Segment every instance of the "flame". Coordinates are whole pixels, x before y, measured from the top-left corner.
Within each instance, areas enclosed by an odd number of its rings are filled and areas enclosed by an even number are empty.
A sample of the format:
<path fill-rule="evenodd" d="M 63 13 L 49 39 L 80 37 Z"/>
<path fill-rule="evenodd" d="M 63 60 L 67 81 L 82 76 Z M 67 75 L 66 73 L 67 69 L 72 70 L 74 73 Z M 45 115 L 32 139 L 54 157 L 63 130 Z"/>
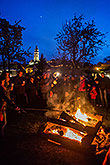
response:
<path fill-rule="evenodd" d="M 48 122 L 47 126 L 44 131 L 44 133 L 48 134 L 52 134 L 64 137 L 65 138 L 72 139 L 70 140 L 75 140 L 81 143 L 83 137 L 87 135 L 88 134 L 79 131 L 72 128 L 71 129 L 67 127 L 58 125 L 58 124 Z M 62 136 L 61 134 L 62 132 Z"/>
<path fill-rule="evenodd" d="M 59 134 L 58 131 L 59 130 L 52 130 L 52 133 L 55 134 Z"/>
<path fill-rule="evenodd" d="M 82 138 L 82 137 L 72 131 L 68 128 L 66 134 L 65 132 L 65 136 L 64 134 L 63 136 L 73 140 L 77 140 L 77 141 L 81 142 Z"/>
<path fill-rule="evenodd" d="M 83 115 L 80 110 L 81 109 L 78 109 L 75 115 L 76 119 L 78 120 L 78 119 L 82 120 L 86 122 L 88 122 L 88 116 L 84 113 Z"/>

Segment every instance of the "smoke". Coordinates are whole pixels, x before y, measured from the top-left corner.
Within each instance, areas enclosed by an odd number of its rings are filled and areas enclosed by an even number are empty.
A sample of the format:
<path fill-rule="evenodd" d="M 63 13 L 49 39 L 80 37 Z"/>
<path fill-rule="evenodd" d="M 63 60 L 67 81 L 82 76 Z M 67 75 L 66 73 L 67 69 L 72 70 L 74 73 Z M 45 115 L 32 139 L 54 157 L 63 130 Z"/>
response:
<path fill-rule="evenodd" d="M 95 109 L 91 104 L 86 94 L 83 94 L 79 92 L 77 88 L 79 84 L 75 84 L 75 86 L 74 88 L 72 83 L 69 83 L 65 85 L 64 82 L 59 82 L 55 87 L 51 89 L 53 91 L 53 95 L 52 97 L 48 96 L 47 99 L 47 103 L 48 107 L 53 111 L 48 110 L 45 114 L 47 117 L 51 117 L 58 118 L 62 112 L 63 111 L 64 111 L 71 114 L 76 111 L 77 111 L 78 108 L 80 108 L 81 112 L 89 114 L 93 114 L 96 113 Z"/>

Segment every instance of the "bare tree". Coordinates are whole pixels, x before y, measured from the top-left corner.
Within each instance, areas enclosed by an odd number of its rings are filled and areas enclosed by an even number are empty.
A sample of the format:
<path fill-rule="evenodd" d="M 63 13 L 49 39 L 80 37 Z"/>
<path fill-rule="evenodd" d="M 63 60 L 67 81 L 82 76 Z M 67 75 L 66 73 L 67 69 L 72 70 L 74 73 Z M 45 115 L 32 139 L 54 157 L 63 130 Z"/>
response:
<path fill-rule="evenodd" d="M 105 63 L 106 62 L 110 62 L 110 56 L 108 56 L 104 58 Z"/>
<path fill-rule="evenodd" d="M 22 43 L 22 31 L 26 29 L 18 24 L 22 21 L 17 22 L 16 21 L 14 25 L 12 25 L 5 19 L 0 18 L 0 54 L 3 64 L 4 71 L 5 71 L 6 63 L 7 60 L 8 64 L 8 68 L 10 72 L 10 62 L 15 60 L 20 61 L 25 61 L 26 59 L 26 57 L 30 57 L 30 54 L 29 49 L 26 51 L 24 51 L 23 47 L 22 49 L 23 44 Z"/>
<path fill-rule="evenodd" d="M 78 18 L 75 14 L 74 17 L 70 22 L 70 20 L 65 22 L 62 26 L 62 28 L 58 33 L 56 36 L 55 40 L 57 41 L 57 47 L 58 53 L 60 56 L 62 55 L 66 56 L 65 55 L 72 61 L 74 67 L 77 67 L 81 62 L 88 61 L 93 57 L 96 56 L 99 50 L 102 50 L 103 46 L 107 46 L 105 38 L 106 37 L 106 33 L 103 33 L 99 31 L 96 27 L 94 20 L 88 21 L 89 22 L 84 22 L 84 16 L 82 15 L 81 14 Z"/>

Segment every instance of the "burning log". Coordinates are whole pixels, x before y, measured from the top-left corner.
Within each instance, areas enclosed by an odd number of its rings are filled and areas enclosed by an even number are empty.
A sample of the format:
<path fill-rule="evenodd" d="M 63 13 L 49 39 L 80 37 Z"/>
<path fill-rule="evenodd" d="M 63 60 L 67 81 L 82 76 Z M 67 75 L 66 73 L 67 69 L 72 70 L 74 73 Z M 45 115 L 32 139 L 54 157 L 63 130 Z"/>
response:
<path fill-rule="evenodd" d="M 41 132 L 43 137 L 47 138 L 47 139 L 53 143 L 64 146 L 71 149 L 75 149 L 79 150 L 82 149 L 82 151 L 85 150 L 91 150 L 91 145 L 93 138 L 94 140 L 95 133 L 92 137 L 91 135 L 73 128 L 63 125 L 60 123 L 59 125 L 59 120 L 57 124 L 57 121 L 53 122 L 48 121 L 43 127 Z"/>
<path fill-rule="evenodd" d="M 85 130 L 84 131 L 84 126 L 79 123 L 79 124 L 68 122 L 63 120 L 51 118 L 48 118 L 48 122 L 49 121 L 53 123 L 61 125 L 70 127 L 78 130 L 84 132 Z"/>
<path fill-rule="evenodd" d="M 103 119 L 103 116 L 88 114 L 88 115 L 84 113 L 85 114 L 81 113 L 80 109 L 78 109 L 76 113 L 72 115 L 75 116 L 76 120 L 77 120 L 85 126 L 94 127 L 95 127 L 98 122 L 101 121 L 102 123 Z"/>
<path fill-rule="evenodd" d="M 83 140 L 84 143 L 84 146 L 85 144 L 90 146 L 97 133 L 97 132 L 102 124 L 102 122 L 100 121 L 97 124 L 96 127 L 93 129 L 94 131 L 92 132 L 92 134 L 90 133 L 91 128 L 89 128 L 88 135 L 87 135 L 86 139 Z M 86 129 L 86 130 L 88 130 Z M 85 140 L 86 140 L 86 141 Z M 84 141 L 85 141 L 85 142 Z"/>
<path fill-rule="evenodd" d="M 101 125 L 102 123 L 102 116 L 101 118 L 99 117 L 100 122 L 99 120 L 96 125 L 94 124 L 94 125 L 92 123 L 92 126 L 90 126 L 86 125 L 88 126 L 81 124 L 85 121 L 82 122 L 81 120 L 76 120 L 78 119 L 74 117 L 76 116 L 71 116 L 66 113 L 65 114 L 64 110 L 60 116 L 60 119 L 63 119 L 67 121 L 67 125 L 72 127 L 73 128 L 77 129 L 81 131 L 86 132 L 89 134 L 96 134 L 96 133 Z M 73 121 L 74 121 L 74 123 L 70 123 Z M 91 120 L 90 117 L 89 120 Z M 79 122 L 81 121 L 81 123 Z M 95 127 L 93 126 L 95 125 Z"/>
<path fill-rule="evenodd" d="M 73 120 L 74 123 L 75 121 L 75 125 L 76 123 L 79 127 L 83 127 L 84 128 L 83 124 L 82 124 L 79 122 L 73 117 L 69 115 L 63 111 L 60 116 L 61 119 L 65 119 L 68 123 L 69 122 Z"/>
<path fill-rule="evenodd" d="M 92 143 L 99 129 L 102 124 L 102 120 L 103 118 L 99 116 L 93 116 L 91 117 L 86 115 L 86 119 L 83 125 L 83 120 L 80 116 L 80 120 L 78 117 L 79 116 L 71 115 L 67 114 L 66 112 L 62 112 L 59 118 L 57 119 L 52 118 L 48 118 L 48 119 L 47 123 L 43 125 L 43 126 L 40 130 L 43 136 L 47 138 L 48 140 L 49 141 L 58 145 L 66 146 L 67 147 L 72 149 L 76 149 L 84 151 L 84 150 L 86 151 L 91 150 L 92 146 L 94 146 Z M 81 114 L 82 118 L 83 116 Z"/>
<path fill-rule="evenodd" d="M 83 148 L 82 141 L 82 140 L 87 134 L 88 133 L 84 133 L 69 127 L 62 125 L 58 125 L 60 124 L 53 123 L 49 121 L 50 122 L 47 122 L 43 131 L 42 132 L 45 137 L 50 141 L 56 144 L 62 145 L 63 146 L 67 146 L 73 148 L 78 148 L 79 150 L 79 147 Z"/>

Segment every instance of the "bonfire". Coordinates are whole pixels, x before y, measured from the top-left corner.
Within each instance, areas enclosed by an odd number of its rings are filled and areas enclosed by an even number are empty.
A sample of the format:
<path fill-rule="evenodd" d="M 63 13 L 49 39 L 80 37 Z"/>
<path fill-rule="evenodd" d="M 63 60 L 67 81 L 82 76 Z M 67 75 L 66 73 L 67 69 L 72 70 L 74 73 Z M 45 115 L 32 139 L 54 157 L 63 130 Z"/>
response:
<path fill-rule="evenodd" d="M 92 146 L 95 146 L 95 151 L 94 151 L 96 154 L 100 153 L 100 149 L 102 146 L 102 152 L 104 151 L 103 149 L 106 145 L 106 148 L 108 148 L 110 144 L 109 142 L 110 138 L 110 136 L 109 134 L 105 134 L 104 129 L 102 129 L 103 116 L 98 115 L 88 114 L 81 112 L 81 111 L 78 107 L 77 111 L 71 114 L 69 112 L 65 112 L 63 111 L 57 119 L 53 118 L 48 118 L 48 119 L 47 123 L 43 126 L 42 133 L 50 142 L 60 145 L 69 146 L 70 148 L 77 149 L 79 148 L 81 150 L 82 148 L 82 151 L 86 150 L 86 151 L 90 150 L 93 151 L 92 148 Z"/>

